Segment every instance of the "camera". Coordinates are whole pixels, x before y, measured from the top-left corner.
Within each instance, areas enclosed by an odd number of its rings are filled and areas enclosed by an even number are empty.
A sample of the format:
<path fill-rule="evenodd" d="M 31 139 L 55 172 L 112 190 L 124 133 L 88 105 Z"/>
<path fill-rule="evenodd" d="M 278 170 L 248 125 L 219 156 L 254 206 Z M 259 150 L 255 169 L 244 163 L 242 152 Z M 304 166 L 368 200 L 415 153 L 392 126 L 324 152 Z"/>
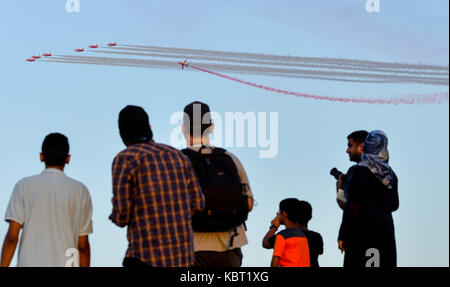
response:
<path fill-rule="evenodd" d="M 330 174 L 331 175 L 337 180 L 338 180 L 340 175 L 343 175 L 343 173 L 336 168 L 332 168 L 334 169 L 331 169 Z"/>

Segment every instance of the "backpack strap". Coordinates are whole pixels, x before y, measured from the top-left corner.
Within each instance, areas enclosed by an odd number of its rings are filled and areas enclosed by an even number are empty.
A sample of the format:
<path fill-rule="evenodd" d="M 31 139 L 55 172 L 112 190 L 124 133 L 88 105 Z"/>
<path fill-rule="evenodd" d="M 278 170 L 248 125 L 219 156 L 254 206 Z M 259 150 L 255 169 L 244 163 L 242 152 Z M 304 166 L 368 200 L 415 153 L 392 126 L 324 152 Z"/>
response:
<path fill-rule="evenodd" d="M 225 153 L 226 151 L 225 149 L 217 147 L 211 147 L 211 148 L 214 154 L 215 153 Z"/>
<path fill-rule="evenodd" d="M 230 241 L 230 249 L 233 245 L 234 237 L 238 236 L 239 234 L 237 231 L 237 227 L 234 227 L 234 234 L 231 236 Z"/>
<path fill-rule="evenodd" d="M 189 148 L 184 148 L 186 149 L 181 150 L 183 154 L 186 154 L 184 155 L 190 156 L 196 154 L 197 152 Z"/>
<path fill-rule="evenodd" d="M 226 151 L 225 149 L 217 147 L 208 147 L 204 145 L 202 145 L 198 151 L 192 150 L 194 149 L 186 148 L 181 151 L 184 153 L 184 154 L 190 156 L 188 155 L 200 154 L 201 152 L 204 148 L 208 148 L 212 150 L 213 153 L 225 153 Z"/>

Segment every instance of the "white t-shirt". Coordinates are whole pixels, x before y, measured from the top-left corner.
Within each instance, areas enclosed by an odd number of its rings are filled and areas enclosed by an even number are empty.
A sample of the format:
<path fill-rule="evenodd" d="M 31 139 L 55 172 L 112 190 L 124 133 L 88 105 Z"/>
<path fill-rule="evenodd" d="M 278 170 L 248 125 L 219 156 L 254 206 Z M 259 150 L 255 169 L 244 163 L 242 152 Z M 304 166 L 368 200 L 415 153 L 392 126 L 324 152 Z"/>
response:
<path fill-rule="evenodd" d="M 21 224 L 22 228 L 18 253 L 18 267 L 32 267 L 36 266 L 55 267 L 64 267 L 71 257 L 65 257 L 68 249 L 78 247 L 78 237 L 93 233 L 92 222 L 92 205 L 90 195 L 85 185 L 67 176 L 61 170 L 50 168 L 45 170 L 40 174 L 22 179 L 15 186 L 6 212 L 5 221 L 13 220 Z"/>
<path fill-rule="evenodd" d="M 237 228 L 238 235 L 234 237 L 232 246 L 230 246 L 230 239 L 235 233 L 234 229 L 222 232 L 194 232 L 194 251 L 214 251 L 221 252 L 241 247 L 249 243 L 246 235 L 244 225 L 242 225 Z M 247 175 L 241 163 L 238 158 L 231 153 L 227 151 L 226 154 L 230 156 L 233 160 L 236 166 L 242 183 L 247 185 L 247 195 L 253 198 L 253 194 L 251 189 Z M 205 148 L 202 151 L 202 153 L 212 153 L 211 149 Z M 191 149 L 197 151 L 201 148 L 199 147 L 188 147 Z"/>

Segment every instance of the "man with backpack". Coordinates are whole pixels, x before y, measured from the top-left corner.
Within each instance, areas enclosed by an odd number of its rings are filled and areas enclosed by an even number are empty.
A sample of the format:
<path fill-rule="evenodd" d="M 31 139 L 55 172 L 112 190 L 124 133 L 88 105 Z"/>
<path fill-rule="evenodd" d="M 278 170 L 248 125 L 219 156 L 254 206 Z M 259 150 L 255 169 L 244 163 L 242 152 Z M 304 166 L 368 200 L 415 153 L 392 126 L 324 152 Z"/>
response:
<path fill-rule="evenodd" d="M 253 196 L 245 170 L 239 160 L 232 154 L 221 148 L 217 148 L 210 145 L 209 137 L 215 127 L 211 121 L 210 110 L 207 104 L 199 102 L 193 102 L 185 107 L 182 130 L 188 146 L 183 151 L 190 159 L 205 197 L 206 205 L 204 211 L 193 214 L 194 244 L 195 258 L 194 267 L 240 267 L 242 263 L 242 257 L 241 247 L 247 244 L 245 221 L 253 206 Z"/>

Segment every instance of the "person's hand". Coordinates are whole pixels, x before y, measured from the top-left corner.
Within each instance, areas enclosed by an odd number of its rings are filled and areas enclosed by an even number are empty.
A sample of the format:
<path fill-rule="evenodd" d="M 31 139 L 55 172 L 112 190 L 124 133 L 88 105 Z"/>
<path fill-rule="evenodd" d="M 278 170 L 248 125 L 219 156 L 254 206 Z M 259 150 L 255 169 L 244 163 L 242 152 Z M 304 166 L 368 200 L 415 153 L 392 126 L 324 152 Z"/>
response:
<path fill-rule="evenodd" d="M 343 182 L 343 175 L 341 174 L 338 179 L 337 183 L 336 184 L 337 189 L 342 188 Z"/>
<path fill-rule="evenodd" d="M 277 227 L 277 229 L 280 225 L 279 216 L 277 212 L 277 216 L 271 221 L 271 225 L 273 225 Z"/>
<path fill-rule="evenodd" d="M 343 253 L 345 252 L 344 246 L 344 242 L 342 240 L 338 240 L 338 249 L 342 251 L 340 252 Z"/>

